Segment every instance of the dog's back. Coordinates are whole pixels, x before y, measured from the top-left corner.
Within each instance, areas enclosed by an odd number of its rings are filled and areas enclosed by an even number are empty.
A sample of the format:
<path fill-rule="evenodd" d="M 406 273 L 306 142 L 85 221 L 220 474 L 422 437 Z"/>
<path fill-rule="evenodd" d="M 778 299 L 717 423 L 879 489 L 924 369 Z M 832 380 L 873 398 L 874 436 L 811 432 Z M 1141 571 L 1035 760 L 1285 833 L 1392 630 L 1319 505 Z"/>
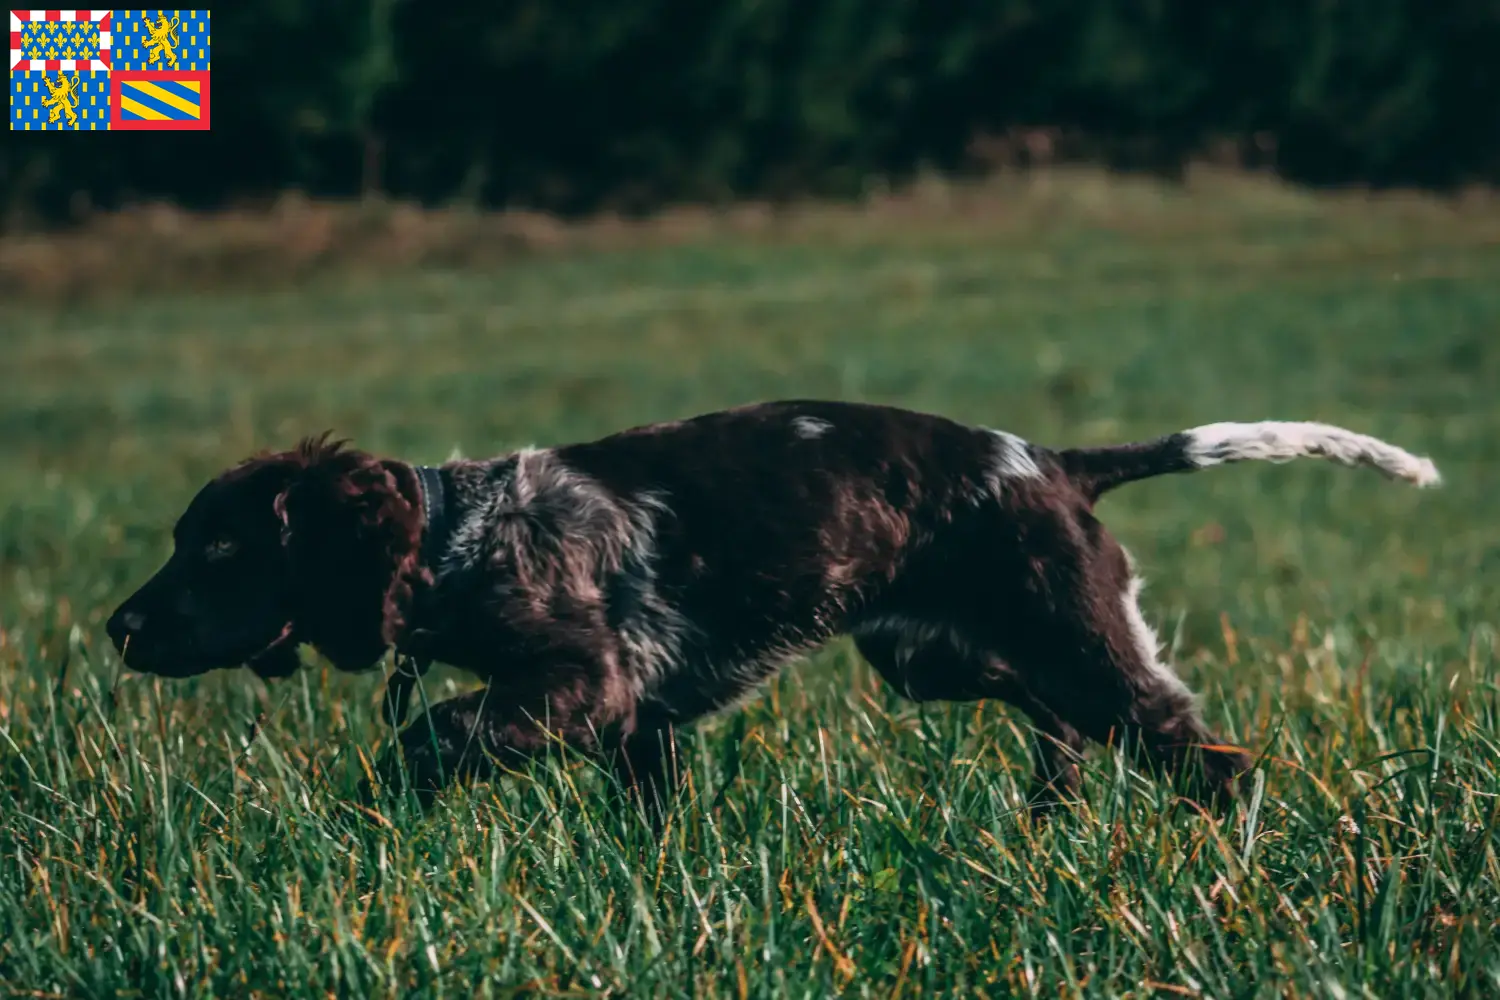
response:
<path fill-rule="evenodd" d="M 672 642 L 681 662 L 651 665 L 651 688 L 683 718 L 718 707 L 757 683 L 790 656 L 808 649 L 878 613 L 888 595 L 916 582 L 928 554 L 940 554 L 952 573 L 961 572 L 962 536 L 981 530 L 981 513 L 1010 489 L 1043 485 L 1045 456 L 1009 435 L 971 428 L 945 418 L 871 405 L 788 400 L 620 432 L 598 441 L 556 449 L 557 461 L 598 483 L 649 521 L 650 548 L 635 547 L 647 565 L 626 566 L 613 590 L 617 617 L 629 630 L 629 609 L 665 603 L 678 611 Z"/>

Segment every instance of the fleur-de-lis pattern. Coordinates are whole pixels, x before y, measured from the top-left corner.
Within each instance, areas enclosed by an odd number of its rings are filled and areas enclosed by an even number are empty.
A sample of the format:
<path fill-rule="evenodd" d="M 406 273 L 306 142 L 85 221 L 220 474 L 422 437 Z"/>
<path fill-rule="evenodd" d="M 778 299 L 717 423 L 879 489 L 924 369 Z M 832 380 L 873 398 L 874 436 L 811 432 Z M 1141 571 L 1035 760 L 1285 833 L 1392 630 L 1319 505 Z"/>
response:
<path fill-rule="evenodd" d="M 32 70 L 105 71 L 111 70 L 111 19 L 116 12 L 107 10 L 37 11 L 8 11 L 10 22 L 9 66 L 12 73 Z"/>
<path fill-rule="evenodd" d="M 97 22 L 87 21 L 49 21 L 43 22 L 27 21 L 21 32 L 20 49 L 25 59 L 64 59 L 91 60 L 99 57 L 101 39 Z"/>

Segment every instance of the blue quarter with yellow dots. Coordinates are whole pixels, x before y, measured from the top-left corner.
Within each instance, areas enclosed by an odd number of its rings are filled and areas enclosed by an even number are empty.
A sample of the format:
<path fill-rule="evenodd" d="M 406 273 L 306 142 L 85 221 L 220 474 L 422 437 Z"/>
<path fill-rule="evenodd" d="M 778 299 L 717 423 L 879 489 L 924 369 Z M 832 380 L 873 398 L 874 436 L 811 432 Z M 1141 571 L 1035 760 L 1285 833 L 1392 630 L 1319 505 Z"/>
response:
<path fill-rule="evenodd" d="M 112 12 L 113 52 L 113 68 L 117 70 L 166 70 L 207 71 L 211 69 L 211 23 L 209 10 L 117 10 Z"/>
<path fill-rule="evenodd" d="M 59 72 L 31 71 L 12 71 L 10 82 L 10 117 L 12 130 L 61 130 L 70 131 L 109 130 L 111 109 L 110 74 L 104 71 Z"/>

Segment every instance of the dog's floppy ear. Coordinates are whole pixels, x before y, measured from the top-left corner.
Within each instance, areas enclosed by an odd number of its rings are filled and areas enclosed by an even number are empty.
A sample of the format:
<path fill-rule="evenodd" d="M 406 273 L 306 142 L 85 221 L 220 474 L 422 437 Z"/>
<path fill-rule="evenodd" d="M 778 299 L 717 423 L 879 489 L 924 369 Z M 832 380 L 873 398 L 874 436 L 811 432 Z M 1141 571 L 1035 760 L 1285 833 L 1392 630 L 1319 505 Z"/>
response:
<path fill-rule="evenodd" d="M 403 463 L 382 461 L 360 451 L 344 449 L 343 442 L 330 442 L 326 437 L 304 441 L 298 450 L 306 464 L 273 503 L 283 526 L 282 539 L 290 558 L 296 605 L 297 637 L 317 647 L 338 668 L 351 671 L 364 670 L 379 660 L 399 636 L 413 583 L 419 574 L 422 521 L 419 486 L 415 472 Z M 264 666 L 270 672 L 286 665 L 280 657 Z"/>

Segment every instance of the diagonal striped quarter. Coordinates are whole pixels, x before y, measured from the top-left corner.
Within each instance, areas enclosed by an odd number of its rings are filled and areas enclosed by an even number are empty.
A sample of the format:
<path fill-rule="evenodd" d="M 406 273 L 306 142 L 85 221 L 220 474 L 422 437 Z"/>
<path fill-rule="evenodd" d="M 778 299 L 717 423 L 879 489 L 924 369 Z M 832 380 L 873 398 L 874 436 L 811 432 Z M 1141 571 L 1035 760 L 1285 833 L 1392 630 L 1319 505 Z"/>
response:
<path fill-rule="evenodd" d="M 121 111 L 123 117 L 145 120 L 198 120 L 201 116 L 201 84 L 195 80 L 121 80 Z"/>

